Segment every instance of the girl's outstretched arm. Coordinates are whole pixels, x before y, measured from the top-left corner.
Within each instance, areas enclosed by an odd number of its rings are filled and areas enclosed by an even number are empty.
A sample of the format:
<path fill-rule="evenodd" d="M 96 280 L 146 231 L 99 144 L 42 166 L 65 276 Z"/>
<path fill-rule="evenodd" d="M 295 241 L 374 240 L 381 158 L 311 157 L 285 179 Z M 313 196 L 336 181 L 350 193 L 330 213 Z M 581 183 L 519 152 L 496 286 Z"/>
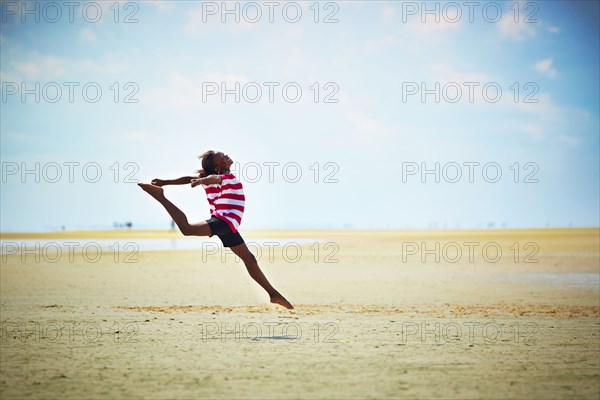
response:
<path fill-rule="evenodd" d="M 183 177 L 171 180 L 165 180 L 156 178 L 151 181 L 152 185 L 158 186 L 173 185 L 177 185 L 190 184 L 192 180 L 198 178 L 194 176 L 186 176 L 184 177 Z"/>
<path fill-rule="evenodd" d="M 209 176 L 201 178 L 196 178 L 192 179 L 191 184 L 192 187 L 199 186 L 197 185 L 204 184 L 208 185 L 213 184 L 221 184 L 222 182 L 222 177 L 219 175 L 209 175 Z"/>

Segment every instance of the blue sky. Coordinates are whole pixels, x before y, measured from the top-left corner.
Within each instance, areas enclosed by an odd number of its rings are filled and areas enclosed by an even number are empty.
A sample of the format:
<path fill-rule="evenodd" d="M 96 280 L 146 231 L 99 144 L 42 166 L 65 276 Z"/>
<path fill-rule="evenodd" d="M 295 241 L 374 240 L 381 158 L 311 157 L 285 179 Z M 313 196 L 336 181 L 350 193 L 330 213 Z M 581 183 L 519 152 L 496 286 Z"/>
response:
<path fill-rule="evenodd" d="M 279 2 L 269 22 L 269 6 L 264 2 L 228 2 L 228 7 L 239 7 L 239 15 L 222 15 L 222 2 L 81 2 L 70 21 L 66 2 L 55 2 L 61 13 L 41 2 L 2 2 L 1 47 L 2 112 L 0 137 L 2 162 L 1 231 L 16 231 L 112 227 L 113 222 L 133 221 L 135 227 L 168 227 L 169 216 L 132 182 L 191 174 L 199 165 L 197 156 L 207 149 L 222 149 L 236 161 L 248 200 L 242 228 L 448 228 L 578 226 L 599 226 L 599 11 L 597 1 L 477 2 L 471 18 L 465 1 L 449 7 L 447 2 L 428 2 L 432 14 L 422 14 L 422 2 Z M 208 218 L 208 206 L 201 189 L 169 187 L 167 193 L 194 221 Z M 238 83 L 241 102 L 235 103 L 234 95 L 206 94 L 210 87 L 234 89 Z M 439 84 L 439 103 L 431 93 L 422 100 L 420 88 L 434 89 Z M 422 167 L 433 169 L 439 162 L 440 177 L 420 174 Z M 297 102 L 287 101 L 281 89 L 287 84 L 289 100 L 301 89 Z M 22 87 L 34 92 L 38 83 L 39 103 L 32 92 L 22 97 Z M 420 172 L 403 176 L 403 170 L 417 165 Z M 452 184 L 457 165 L 461 167 L 462 178 Z M 102 92 L 97 102 L 89 102 L 98 87 Z M 254 182 L 256 166 L 261 166 L 262 178 Z M 468 180 L 468 164 L 474 167 L 473 183 Z M 274 179 L 268 180 L 268 165 L 274 165 Z M 297 22 L 291 22 L 299 6 L 302 14 Z M 258 86 L 263 96 L 253 103 Z M 406 90 L 417 87 L 419 92 L 410 96 Z M 22 176 L 23 166 L 35 172 Z M 266 81 L 273 87 L 272 103 Z M 491 183 L 498 168 L 502 176 Z M 469 101 L 469 87 L 473 88 L 473 102 Z M 53 179 L 59 165 L 61 179 Z M 463 96 L 454 103 L 458 88 Z M 293 183 L 296 170 L 303 175 Z"/>

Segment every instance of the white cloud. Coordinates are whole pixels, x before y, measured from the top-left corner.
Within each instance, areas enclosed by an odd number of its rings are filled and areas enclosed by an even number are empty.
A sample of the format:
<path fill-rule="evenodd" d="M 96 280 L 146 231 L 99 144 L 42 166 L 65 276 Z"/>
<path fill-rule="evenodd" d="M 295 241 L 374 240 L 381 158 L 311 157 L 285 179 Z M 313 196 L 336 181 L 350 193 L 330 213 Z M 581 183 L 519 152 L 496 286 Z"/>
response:
<path fill-rule="evenodd" d="M 532 23 L 527 23 L 523 21 L 519 21 L 517 22 L 512 13 L 505 13 L 497 24 L 498 29 L 501 36 L 511 39 L 515 41 L 522 41 L 528 38 L 536 36 L 536 24 Z"/>
<path fill-rule="evenodd" d="M 547 58 L 539 61 L 534 65 L 534 69 L 549 78 L 555 78 L 557 74 L 557 72 L 555 68 L 553 68 L 553 61 L 551 58 Z"/>
<path fill-rule="evenodd" d="M 559 142 L 564 143 L 568 145 L 573 147 L 577 147 L 580 143 L 580 139 L 577 137 L 571 135 L 567 135 L 563 134 L 558 137 Z"/>
<path fill-rule="evenodd" d="M 536 141 L 555 142 L 577 147 L 580 143 L 580 138 L 587 131 L 592 120 L 588 111 L 582 109 L 565 107 L 555 103 L 550 95 L 545 93 L 538 93 L 532 98 L 538 100 L 538 103 L 526 103 L 522 101 L 515 103 L 510 96 L 504 96 L 499 104 L 501 104 L 514 111 L 510 111 L 512 116 L 509 122 L 514 121 L 520 126 L 520 130 L 533 140 Z"/>
<path fill-rule="evenodd" d="M 434 73 L 430 75 L 442 84 L 453 82 L 458 83 L 462 85 L 465 82 L 476 82 L 480 83 L 489 81 L 487 74 L 481 72 L 462 72 L 458 71 L 453 67 L 448 62 L 430 65 L 429 69 Z M 465 90 L 468 89 L 465 85 Z"/>
<path fill-rule="evenodd" d="M 46 77 L 53 78 L 63 76 L 67 68 L 67 61 L 53 56 L 43 56 L 39 57 L 34 57 L 34 60 L 26 62 L 16 62 L 12 63 L 16 71 L 29 79 L 32 79 L 40 77 Z"/>
<path fill-rule="evenodd" d="M 207 24 L 203 21 L 208 21 L 208 17 L 204 17 L 203 9 L 198 8 L 193 10 L 189 11 L 189 17 L 187 23 L 184 25 L 183 30 L 184 33 L 190 35 L 197 34 L 201 30 L 202 26 Z"/>
<path fill-rule="evenodd" d="M 388 22 L 392 20 L 395 17 L 396 13 L 394 8 L 390 7 L 384 7 L 381 12 L 381 17 L 384 22 Z"/>
<path fill-rule="evenodd" d="M 542 126 L 538 125 L 526 125 L 523 129 L 524 132 L 528 134 L 530 138 L 536 141 L 540 141 L 544 139 L 544 130 Z"/>
<path fill-rule="evenodd" d="M 21 80 L 18 76 L 18 75 L 13 72 L 8 72 L 1 70 L 0 71 L 0 81 L 5 82 L 18 82 Z"/>
<path fill-rule="evenodd" d="M 24 75 L 28 78 L 31 79 L 35 78 L 40 74 L 41 70 L 41 69 L 36 63 L 30 62 L 28 63 L 16 63 L 14 64 L 15 70 L 19 73 Z"/>
<path fill-rule="evenodd" d="M 85 28 L 80 31 L 80 36 L 79 34 L 80 40 L 84 43 L 91 44 L 96 42 L 97 40 L 96 34 L 90 29 L 89 28 Z"/>
<path fill-rule="evenodd" d="M 99 62 L 94 61 L 87 59 L 76 60 L 64 58 L 60 58 L 52 55 L 41 55 L 36 52 L 31 52 L 27 54 L 17 54 L 10 63 L 11 69 L 3 70 L 3 74 L 12 76 L 18 80 L 43 79 L 51 79 L 68 77 L 70 79 L 79 79 L 82 74 L 90 73 L 113 74 L 122 71 L 124 67 L 122 62 L 109 59 Z"/>
<path fill-rule="evenodd" d="M 560 33 L 560 29 L 559 28 L 554 26 L 550 26 L 548 29 L 549 32 L 557 34 Z"/>

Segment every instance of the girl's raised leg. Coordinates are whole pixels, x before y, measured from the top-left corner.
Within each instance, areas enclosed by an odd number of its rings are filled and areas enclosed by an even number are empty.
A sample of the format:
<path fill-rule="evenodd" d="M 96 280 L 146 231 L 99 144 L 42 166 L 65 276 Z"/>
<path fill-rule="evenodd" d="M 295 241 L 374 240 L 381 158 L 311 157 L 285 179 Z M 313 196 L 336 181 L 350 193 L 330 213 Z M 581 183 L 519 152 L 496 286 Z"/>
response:
<path fill-rule="evenodd" d="M 286 298 L 273 288 L 260 268 L 255 257 L 248 248 L 245 243 L 231 247 L 231 249 L 244 263 L 251 277 L 262 287 L 266 290 L 270 297 L 270 303 L 278 304 L 286 308 L 290 309 L 294 308 L 290 302 Z"/>
<path fill-rule="evenodd" d="M 164 196 L 164 191 L 162 187 L 143 183 L 137 183 L 140 187 L 158 201 L 165 208 L 184 236 L 211 236 L 211 231 L 207 222 L 203 221 L 197 224 L 190 224 L 187 219 L 186 215 Z"/>

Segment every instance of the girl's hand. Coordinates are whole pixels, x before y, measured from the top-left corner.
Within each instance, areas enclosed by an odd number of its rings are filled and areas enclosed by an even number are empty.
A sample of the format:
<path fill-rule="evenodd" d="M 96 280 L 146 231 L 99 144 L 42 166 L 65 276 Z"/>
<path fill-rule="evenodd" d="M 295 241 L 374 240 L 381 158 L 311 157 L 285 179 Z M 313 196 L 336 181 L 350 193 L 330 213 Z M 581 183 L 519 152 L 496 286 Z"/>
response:
<path fill-rule="evenodd" d="M 201 184 L 201 178 L 197 179 L 192 179 L 191 182 L 191 186 L 192 188 L 197 186 Z"/>
<path fill-rule="evenodd" d="M 153 185 L 162 187 L 165 183 L 165 181 L 160 179 L 156 179 L 158 178 L 151 180 L 151 184 Z"/>

